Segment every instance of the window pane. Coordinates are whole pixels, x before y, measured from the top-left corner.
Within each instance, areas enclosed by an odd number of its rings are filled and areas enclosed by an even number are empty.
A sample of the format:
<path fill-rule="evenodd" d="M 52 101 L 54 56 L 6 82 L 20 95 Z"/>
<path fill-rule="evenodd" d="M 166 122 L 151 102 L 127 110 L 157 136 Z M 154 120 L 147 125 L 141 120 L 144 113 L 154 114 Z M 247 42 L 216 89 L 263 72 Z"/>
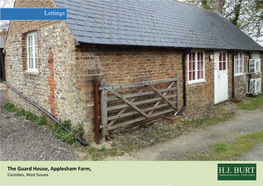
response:
<path fill-rule="evenodd" d="M 222 53 L 220 53 L 219 56 L 219 60 L 221 63 L 222 59 Z"/>
<path fill-rule="evenodd" d="M 32 69 L 33 67 L 33 59 L 31 58 L 29 58 L 29 68 Z"/>
<path fill-rule="evenodd" d="M 193 80 L 197 79 L 196 78 L 195 75 L 196 75 L 194 70 L 193 72 Z"/>
<path fill-rule="evenodd" d="M 190 56 L 191 54 L 191 61 L 194 62 L 195 60 L 195 53 L 191 53 Z"/>
<path fill-rule="evenodd" d="M 192 78 L 192 73 L 193 72 L 189 71 L 189 79 L 191 82 Z"/>
<path fill-rule="evenodd" d="M 33 62 L 33 58 L 31 58 L 31 68 L 33 69 L 34 68 L 33 65 L 34 65 Z"/>
<path fill-rule="evenodd" d="M 38 58 L 38 49 L 36 45 L 35 48 L 35 58 Z"/>
<path fill-rule="evenodd" d="M 219 62 L 219 70 L 222 70 L 222 62 Z"/>
<path fill-rule="evenodd" d="M 29 48 L 28 46 L 28 57 L 32 57 L 31 54 L 32 56 L 31 50 L 30 46 Z"/>
<path fill-rule="evenodd" d="M 241 64 L 243 64 L 242 57 L 239 61 L 239 65 L 240 67 L 244 65 Z"/>
<path fill-rule="evenodd" d="M 195 53 L 192 53 L 192 61 L 195 61 L 196 59 Z"/>
<path fill-rule="evenodd" d="M 223 70 L 226 70 L 226 62 L 223 62 Z"/>
<path fill-rule="evenodd" d="M 226 61 L 226 55 L 227 54 L 223 53 L 223 61 Z"/>
<path fill-rule="evenodd" d="M 238 61 L 239 60 L 235 60 L 235 67 L 238 67 L 239 66 Z"/>
<path fill-rule="evenodd" d="M 33 68 L 37 70 L 38 68 L 38 60 L 39 59 L 35 58 L 35 68 Z"/>
<path fill-rule="evenodd" d="M 31 34 L 30 39 L 30 46 L 33 46 L 33 36 Z"/>
<path fill-rule="evenodd" d="M 30 53 L 29 57 L 33 57 L 33 47 L 30 47 Z"/>
<path fill-rule="evenodd" d="M 28 36 L 28 44 L 27 42 L 28 46 L 31 46 L 31 36 Z"/>
<path fill-rule="evenodd" d="M 192 62 L 190 62 L 189 65 L 189 71 L 193 70 L 192 69 Z"/>

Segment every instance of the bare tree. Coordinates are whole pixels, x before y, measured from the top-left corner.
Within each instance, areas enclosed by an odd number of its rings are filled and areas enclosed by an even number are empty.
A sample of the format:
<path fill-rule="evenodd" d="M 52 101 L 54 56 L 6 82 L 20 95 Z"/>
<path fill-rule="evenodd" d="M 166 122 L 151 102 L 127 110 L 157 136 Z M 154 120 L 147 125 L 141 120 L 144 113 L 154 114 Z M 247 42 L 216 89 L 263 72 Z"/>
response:
<path fill-rule="evenodd" d="M 195 5 L 199 7 L 205 8 L 205 9 L 218 12 L 243 31 L 251 37 L 260 44 L 263 45 L 263 0 L 183 0 L 184 2 Z"/>
<path fill-rule="evenodd" d="M 0 0 L 0 8 L 12 8 L 14 4 L 15 0 Z M 3 31 L 7 31 L 9 27 L 9 21 L 0 21 L 0 32 L 1 30 Z"/>

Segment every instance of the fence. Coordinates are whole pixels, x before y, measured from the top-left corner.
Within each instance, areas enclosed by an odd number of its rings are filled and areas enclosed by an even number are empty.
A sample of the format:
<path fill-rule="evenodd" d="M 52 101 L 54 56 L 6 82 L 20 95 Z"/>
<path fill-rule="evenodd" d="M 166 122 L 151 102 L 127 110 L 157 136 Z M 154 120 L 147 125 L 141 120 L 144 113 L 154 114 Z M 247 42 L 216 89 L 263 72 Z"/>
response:
<path fill-rule="evenodd" d="M 108 85 L 105 79 L 101 80 L 99 89 L 101 94 L 101 100 L 100 104 L 101 108 L 101 119 L 102 137 L 107 136 L 109 131 L 123 127 L 149 119 L 151 119 L 170 113 L 177 113 L 179 106 L 179 78 L 178 73 L 176 78 L 156 81 L 150 81 L 134 83 L 126 84 Z"/>

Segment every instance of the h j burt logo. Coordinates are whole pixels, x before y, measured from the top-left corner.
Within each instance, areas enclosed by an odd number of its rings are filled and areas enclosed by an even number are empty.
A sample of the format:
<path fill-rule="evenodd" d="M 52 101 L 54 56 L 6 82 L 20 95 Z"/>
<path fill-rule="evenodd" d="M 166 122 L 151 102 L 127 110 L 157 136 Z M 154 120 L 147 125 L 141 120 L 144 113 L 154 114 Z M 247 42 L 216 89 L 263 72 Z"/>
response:
<path fill-rule="evenodd" d="M 256 164 L 218 164 L 218 180 L 256 180 Z"/>
<path fill-rule="evenodd" d="M 229 173 L 233 173 L 237 174 L 237 173 L 246 174 L 253 174 L 255 171 L 255 167 L 234 167 L 233 170 L 234 168 L 233 172 L 230 170 L 230 167 L 227 167 L 227 169 L 225 170 L 226 167 L 220 167 L 219 168 L 219 173 L 224 173 L 222 174 L 226 173 L 225 174 Z"/>

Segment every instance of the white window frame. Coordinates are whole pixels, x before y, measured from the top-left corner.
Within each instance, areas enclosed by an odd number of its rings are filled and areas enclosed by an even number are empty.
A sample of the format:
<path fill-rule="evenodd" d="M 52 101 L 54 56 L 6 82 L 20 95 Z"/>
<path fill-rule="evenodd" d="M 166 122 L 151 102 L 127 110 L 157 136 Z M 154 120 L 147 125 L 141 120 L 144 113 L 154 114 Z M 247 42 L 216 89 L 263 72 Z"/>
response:
<path fill-rule="evenodd" d="M 261 62 L 260 53 L 258 52 L 254 52 L 253 54 L 253 58 L 255 62 L 255 71 L 257 73 L 261 73 L 262 71 Z M 256 63 L 259 63 L 259 71 L 256 70 L 257 69 L 256 66 L 257 64 Z"/>
<path fill-rule="evenodd" d="M 195 80 L 190 80 L 189 73 L 190 68 L 189 61 L 189 53 L 187 56 L 187 63 L 188 69 L 187 73 L 188 79 L 188 84 L 192 84 L 205 82 L 206 80 L 205 81 L 206 76 L 205 78 L 206 70 L 206 65 L 205 52 L 203 51 L 198 51 L 194 50 L 196 51 L 191 51 L 191 53 L 195 53 Z M 198 59 L 197 54 L 199 53 L 203 53 L 203 78 L 201 79 L 197 79 L 198 77 Z"/>
<path fill-rule="evenodd" d="M 255 60 L 260 59 L 260 55 L 259 52 L 253 52 L 253 59 Z"/>
<path fill-rule="evenodd" d="M 244 53 L 240 52 L 237 52 L 239 53 L 235 55 L 234 60 L 234 68 L 235 76 L 239 76 L 244 75 Z M 242 58 L 242 63 L 240 66 L 240 61 Z M 242 71 L 241 73 L 240 68 L 242 65 Z M 236 67 L 238 70 L 239 71 L 236 71 Z M 236 58 L 237 55 L 237 60 Z M 238 64 L 237 66 L 235 65 Z"/>
<path fill-rule="evenodd" d="M 37 36 L 37 32 L 31 32 L 29 33 L 28 33 L 26 37 L 27 37 L 27 47 L 26 45 L 27 51 L 27 68 L 28 72 L 38 72 L 38 47 Z M 30 45 L 29 38 L 33 39 L 32 40 L 32 46 Z M 33 64 L 31 66 L 30 63 L 30 59 L 32 59 Z M 32 48 L 32 55 L 30 55 L 30 48 Z"/>

